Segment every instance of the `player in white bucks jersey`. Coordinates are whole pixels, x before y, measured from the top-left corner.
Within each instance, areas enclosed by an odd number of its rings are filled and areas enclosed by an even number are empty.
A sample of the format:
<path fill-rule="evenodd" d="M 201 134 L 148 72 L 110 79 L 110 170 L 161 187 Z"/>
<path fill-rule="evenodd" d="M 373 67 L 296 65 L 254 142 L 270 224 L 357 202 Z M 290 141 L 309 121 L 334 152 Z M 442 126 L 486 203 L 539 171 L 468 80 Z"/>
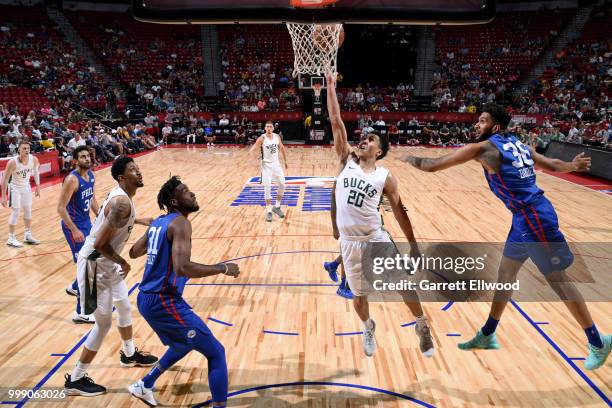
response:
<path fill-rule="evenodd" d="M 39 161 L 36 157 L 30 154 L 30 145 L 28 141 L 22 140 L 18 145 L 18 156 L 10 160 L 7 165 L 2 183 L 2 206 L 6 208 L 7 204 L 11 209 L 8 221 L 9 231 L 7 245 L 19 248 L 23 246 L 15 237 L 15 229 L 20 209 L 23 208 L 25 230 L 24 237 L 24 242 L 35 245 L 41 242 L 34 238 L 31 231 L 32 213 L 32 193 L 30 183 L 31 176 L 33 176 L 36 184 L 35 191 L 36 197 L 40 197 Z"/>
<path fill-rule="evenodd" d="M 333 133 L 335 149 L 338 157 L 341 170 L 336 180 L 335 194 L 336 212 L 336 222 L 340 238 L 341 253 L 349 285 L 354 295 L 353 303 L 356 312 L 363 323 L 364 352 L 368 356 L 372 356 L 376 350 L 375 331 L 375 322 L 370 318 L 368 296 L 373 289 L 364 272 L 367 267 L 362 264 L 362 255 L 370 242 L 388 242 L 392 246 L 392 241 L 388 233 L 382 229 L 382 221 L 379 211 L 379 204 L 383 194 L 387 197 L 395 218 L 411 246 L 410 256 L 417 258 L 420 254 L 410 220 L 400 198 L 397 179 L 385 168 L 377 165 L 377 161 L 385 156 L 389 149 L 389 141 L 375 133 L 370 133 L 359 142 L 357 149 L 353 150 L 348 143 L 346 128 L 342 120 L 335 88 L 336 81 L 335 74 L 328 71 L 326 75 L 327 87 L 327 105 Z M 433 341 L 427 320 L 415 291 L 401 291 L 402 298 L 416 319 L 416 332 L 420 340 L 420 350 L 427 357 L 431 357 L 434 351 Z"/>
<path fill-rule="evenodd" d="M 112 324 L 113 305 L 117 311 L 117 325 L 122 341 L 122 349 L 120 353 L 120 363 L 122 367 L 151 366 L 157 362 L 158 358 L 140 351 L 134 346 L 130 303 L 128 291 L 124 280 L 131 268 L 128 263 L 120 254 L 131 233 L 134 223 L 150 225 L 151 219 L 136 219 L 136 212 L 132 201 L 137 189 L 143 186 L 142 176 L 133 160 L 128 157 L 121 157 L 114 162 L 111 169 L 112 176 L 119 183 L 109 194 L 102 205 L 77 259 L 77 276 L 82 309 L 85 314 L 95 314 L 95 324 L 84 344 L 79 360 L 71 373 L 65 376 L 65 388 L 67 395 L 95 396 L 106 392 L 106 388 L 97 384 L 86 375 L 87 369 L 97 353 Z"/>
<path fill-rule="evenodd" d="M 285 169 L 289 168 L 288 167 L 285 148 L 279 135 L 273 132 L 274 128 L 274 124 L 269 120 L 265 125 L 265 133 L 259 137 L 249 152 L 252 156 L 256 155 L 257 151 L 261 150 L 261 180 L 264 186 L 264 195 L 266 207 L 266 222 L 272 222 L 272 213 L 277 214 L 281 219 L 285 217 L 280 207 L 285 186 L 285 176 L 278 156 L 282 153 Z M 275 207 L 271 205 L 271 189 L 273 179 L 278 185 Z"/>

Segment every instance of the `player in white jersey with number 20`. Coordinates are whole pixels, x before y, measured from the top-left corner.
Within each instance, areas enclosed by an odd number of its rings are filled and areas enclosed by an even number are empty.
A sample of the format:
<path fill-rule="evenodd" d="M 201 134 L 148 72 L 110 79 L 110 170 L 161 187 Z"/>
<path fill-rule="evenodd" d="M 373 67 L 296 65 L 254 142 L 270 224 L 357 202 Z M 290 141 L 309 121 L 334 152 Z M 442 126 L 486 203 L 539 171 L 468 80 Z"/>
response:
<path fill-rule="evenodd" d="M 354 295 L 353 303 L 356 312 L 363 323 L 364 352 L 368 356 L 372 356 L 377 348 L 374 334 L 376 326 L 374 320 L 370 318 L 368 296 L 373 290 L 372 284 L 368 282 L 362 257 L 369 243 L 378 242 L 387 242 L 393 246 L 390 236 L 382 227 L 379 205 L 383 194 L 387 197 L 395 218 L 411 246 L 411 258 L 420 256 L 410 220 L 401 201 L 397 181 L 389 171 L 375 163 L 386 155 L 389 149 L 388 140 L 373 132 L 362 138 L 357 149 L 353 150 L 348 143 L 346 129 L 342 120 L 335 88 L 335 75 L 328 70 L 326 74 L 327 88 L 327 105 L 333 133 L 335 150 L 338 156 L 341 170 L 336 180 L 335 197 L 337 226 L 340 236 L 341 251 L 348 283 Z M 402 298 L 416 319 L 416 332 L 420 340 L 420 349 L 424 356 L 431 357 L 434 351 L 434 346 L 428 323 L 416 292 L 401 292 Z"/>
<path fill-rule="evenodd" d="M 265 125 L 265 133 L 259 137 L 249 152 L 251 156 L 255 155 L 259 148 L 261 151 L 261 165 L 262 173 L 261 180 L 264 186 L 264 195 L 266 207 L 266 222 L 272 222 L 272 213 L 277 214 L 282 220 L 285 216 L 280 207 L 285 187 L 285 176 L 279 158 L 279 153 L 282 154 L 285 168 L 288 169 L 286 153 L 285 148 L 279 135 L 273 132 L 274 128 L 273 122 L 267 121 Z M 276 181 L 278 187 L 275 206 L 271 206 L 271 193 L 272 181 Z"/>

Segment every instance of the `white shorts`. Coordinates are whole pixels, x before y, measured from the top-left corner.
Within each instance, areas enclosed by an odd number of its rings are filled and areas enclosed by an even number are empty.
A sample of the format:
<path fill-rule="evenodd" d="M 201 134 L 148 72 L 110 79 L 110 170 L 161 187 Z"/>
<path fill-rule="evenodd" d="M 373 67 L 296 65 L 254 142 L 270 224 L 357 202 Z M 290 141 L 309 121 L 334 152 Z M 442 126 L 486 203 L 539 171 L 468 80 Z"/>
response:
<path fill-rule="evenodd" d="M 30 186 L 24 187 L 12 187 L 11 185 L 10 190 L 9 200 L 11 208 L 17 209 L 25 207 L 32 207 L 32 192 Z"/>
<path fill-rule="evenodd" d="M 262 163 L 262 184 L 269 187 L 272 183 L 272 181 L 276 181 L 279 184 L 284 184 L 284 180 L 285 176 L 282 168 L 280 163 L 271 164 L 267 163 Z"/>
<path fill-rule="evenodd" d="M 340 237 L 340 244 L 342 257 L 347 281 L 351 290 L 355 296 L 366 296 L 373 291 L 372 283 L 368 281 L 365 275 L 362 263 L 362 256 L 369 242 L 393 242 L 388 233 L 381 229 L 366 237 Z"/>
<path fill-rule="evenodd" d="M 84 257 L 79 255 L 77 261 L 77 278 L 80 294 L 81 308 L 85 314 L 86 294 L 86 279 L 89 279 L 89 288 L 92 289 L 93 285 L 94 272 L 96 275 L 97 305 L 96 311 L 105 314 L 112 314 L 113 306 L 114 301 L 129 299 L 128 290 L 122 275 L 120 266 L 105 259 L 94 261 L 89 261 Z"/>

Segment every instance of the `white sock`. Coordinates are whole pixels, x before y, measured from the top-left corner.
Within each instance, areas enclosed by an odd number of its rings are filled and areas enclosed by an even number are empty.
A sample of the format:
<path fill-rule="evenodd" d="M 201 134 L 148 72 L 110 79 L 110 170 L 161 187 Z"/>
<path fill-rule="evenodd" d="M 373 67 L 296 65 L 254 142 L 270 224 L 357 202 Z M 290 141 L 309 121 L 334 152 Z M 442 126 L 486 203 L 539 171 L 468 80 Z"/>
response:
<path fill-rule="evenodd" d="M 71 380 L 72 382 L 77 381 L 85 376 L 87 369 L 90 365 L 89 363 L 86 364 L 79 361 L 77 361 L 77 363 L 73 369 L 71 375 Z"/>
<path fill-rule="evenodd" d="M 277 208 L 281 206 L 281 201 L 277 199 L 276 202 L 276 206 Z"/>
<path fill-rule="evenodd" d="M 31 232 L 31 230 L 30 229 L 26 228 L 24 232 L 24 234 L 30 234 Z"/>
<path fill-rule="evenodd" d="M 271 205 L 267 205 L 266 207 L 266 211 L 269 212 L 273 211 L 272 210 L 272 206 Z"/>
<path fill-rule="evenodd" d="M 364 322 L 363 321 L 364 329 L 367 330 L 372 330 L 374 326 L 374 324 L 371 318 L 368 318 L 368 320 Z"/>
<path fill-rule="evenodd" d="M 134 355 L 135 351 L 135 347 L 133 339 L 123 340 L 122 338 L 122 350 L 127 357 L 130 357 Z"/>

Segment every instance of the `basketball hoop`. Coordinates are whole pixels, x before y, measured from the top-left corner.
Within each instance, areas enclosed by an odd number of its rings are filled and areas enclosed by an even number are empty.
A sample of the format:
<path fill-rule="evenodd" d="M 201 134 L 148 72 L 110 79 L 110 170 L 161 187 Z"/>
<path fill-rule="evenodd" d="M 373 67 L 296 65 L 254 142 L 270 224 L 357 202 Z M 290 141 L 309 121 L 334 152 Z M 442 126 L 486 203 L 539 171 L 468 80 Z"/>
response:
<path fill-rule="evenodd" d="M 316 83 L 318 84 L 313 84 L 313 86 L 312 87 L 314 92 L 315 98 L 319 99 L 321 95 L 322 88 L 322 84 L 320 84 Z"/>
<path fill-rule="evenodd" d="M 337 70 L 337 57 L 338 49 L 342 42 L 344 35 L 342 24 L 291 23 L 286 23 L 287 27 L 291 36 L 294 53 L 294 64 L 293 77 L 297 77 L 298 74 L 323 75 L 326 69 L 330 69 L 334 74 Z"/>

